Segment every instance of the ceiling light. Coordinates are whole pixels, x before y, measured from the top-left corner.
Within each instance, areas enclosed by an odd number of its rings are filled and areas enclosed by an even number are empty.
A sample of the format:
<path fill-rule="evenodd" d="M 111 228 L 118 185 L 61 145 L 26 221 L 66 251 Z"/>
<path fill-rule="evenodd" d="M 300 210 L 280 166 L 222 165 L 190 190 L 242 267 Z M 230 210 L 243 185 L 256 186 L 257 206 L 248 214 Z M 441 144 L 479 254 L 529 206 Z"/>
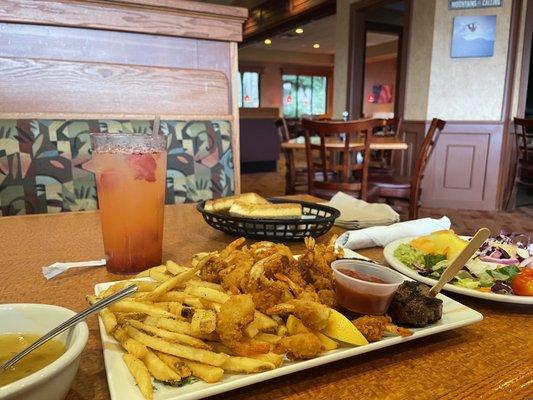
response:
<path fill-rule="evenodd" d="M 268 38 L 264 40 L 264 42 L 266 45 L 270 45 L 272 42 L 272 40 Z"/>
<path fill-rule="evenodd" d="M 320 48 L 320 44 L 316 43 L 314 43 L 312 47 L 316 49 Z"/>
<path fill-rule="evenodd" d="M 300 34 L 302 34 L 304 32 L 303 28 L 299 27 L 295 29 L 295 33 Z"/>

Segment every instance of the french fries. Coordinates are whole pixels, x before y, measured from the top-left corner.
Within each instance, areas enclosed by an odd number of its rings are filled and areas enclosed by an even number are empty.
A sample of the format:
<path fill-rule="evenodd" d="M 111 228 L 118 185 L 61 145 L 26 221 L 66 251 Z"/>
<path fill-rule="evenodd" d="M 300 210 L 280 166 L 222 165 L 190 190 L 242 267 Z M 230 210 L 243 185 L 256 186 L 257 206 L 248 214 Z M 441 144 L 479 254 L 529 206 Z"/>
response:
<path fill-rule="evenodd" d="M 147 368 L 150 373 L 154 378 L 163 382 L 167 382 L 171 384 L 176 384 L 181 380 L 181 376 L 173 370 L 155 354 L 152 351 L 148 350 L 147 355 L 142 359 Z"/>
<path fill-rule="evenodd" d="M 321 351 L 334 349 L 341 345 L 338 341 L 349 342 L 347 332 L 353 336 L 356 328 L 346 329 L 345 319 L 331 317 L 326 328 L 319 332 L 307 328 L 304 317 L 298 318 L 291 313 L 273 312 L 269 315 L 258 310 L 256 304 L 243 302 L 233 309 L 229 305 L 242 290 L 226 283 L 214 283 L 203 279 L 215 280 L 204 273 L 213 266 L 205 264 L 211 260 L 215 268 L 238 260 L 237 248 L 244 243 L 244 239 L 237 239 L 220 252 L 199 253 L 194 256 L 190 266 L 179 265 L 171 260 L 138 274 L 136 278 L 150 278 L 151 281 L 126 280 L 111 285 L 97 296 L 89 295 L 85 297 L 91 304 L 115 293 L 130 284 L 138 284 L 139 291 L 127 299 L 119 301 L 100 311 L 99 315 L 106 332 L 118 341 L 125 351 L 123 359 L 145 399 L 153 399 L 152 379 L 170 386 L 181 386 L 190 377 L 212 383 L 220 381 L 225 372 L 250 374 L 271 370 L 282 365 L 286 354 L 296 359 L 300 353 L 307 357 L 308 338 L 313 343 L 319 355 Z M 270 253 L 268 244 L 264 246 Z M 303 346 L 301 353 L 298 346 Z M 238 330 L 234 335 L 233 328 Z"/>
<path fill-rule="evenodd" d="M 165 270 L 174 275 L 177 275 L 188 270 L 189 268 L 179 265 L 171 260 L 167 260 L 165 264 L 166 268 L 167 269 Z"/>
<path fill-rule="evenodd" d="M 225 303 L 229 299 L 229 295 L 218 290 L 213 289 L 208 287 L 196 286 L 187 286 L 185 289 L 185 293 L 189 294 L 192 296 L 207 300 L 212 302 L 219 303 Z"/>
<path fill-rule="evenodd" d="M 231 356 L 226 360 L 222 366 L 224 370 L 235 373 L 254 373 L 267 371 L 275 368 L 274 364 L 268 361 L 264 361 L 260 359 L 255 358 L 241 357 L 237 357 Z"/>
<path fill-rule="evenodd" d="M 196 361 L 215 366 L 222 366 L 229 357 L 227 354 L 213 352 L 208 350 L 200 349 L 189 346 L 172 343 L 156 337 L 145 334 L 131 326 L 127 326 L 127 333 L 134 339 L 150 348 L 183 358 Z"/>
<path fill-rule="evenodd" d="M 145 278 L 150 276 L 150 272 L 155 270 L 163 273 L 167 270 L 165 265 L 159 265 L 146 270 L 141 272 L 136 275 L 135 274 L 135 278 Z"/>
<path fill-rule="evenodd" d="M 169 291 L 180 284 L 185 282 L 191 279 L 200 269 L 203 264 L 202 264 L 201 260 L 196 267 L 191 268 L 187 271 L 186 271 L 167 280 L 162 283 L 155 289 L 151 292 L 146 294 L 143 298 L 143 300 L 152 301 L 157 300 L 160 296 Z"/>
<path fill-rule="evenodd" d="M 150 373 L 148 369 L 143 362 L 131 354 L 128 353 L 123 355 L 123 359 L 126 365 L 133 377 L 145 399 L 149 400 L 153 400 L 153 391 L 152 382 L 150 377 Z"/>
<path fill-rule="evenodd" d="M 165 330 L 145 324 L 139 321 L 132 320 L 128 322 L 128 324 L 138 329 L 152 334 L 161 338 L 166 339 L 198 348 L 210 350 L 212 348 L 200 339 L 184 334 Z"/>
<path fill-rule="evenodd" d="M 211 310 L 206 310 L 200 309 L 196 310 L 191 320 L 191 331 L 198 335 L 209 334 L 215 331 L 216 327 L 216 313 Z"/>
<path fill-rule="evenodd" d="M 176 373 L 182 378 L 190 377 L 191 371 L 178 357 L 170 355 L 166 353 L 155 351 L 155 354 Z"/>
<path fill-rule="evenodd" d="M 128 300 L 122 300 L 112 304 L 109 308 L 110 310 L 116 312 L 138 312 L 153 316 L 165 317 L 170 318 L 175 318 L 174 314 L 164 310 L 151 304 L 140 302 Z"/>
<path fill-rule="evenodd" d="M 110 334 L 114 331 L 117 326 L 117 320 L 113 312 L 112 313 L 109 309 L 105 308 L 106 309 L 102 309 L 99 313 L 100 318 L 101 318 L 107 333 Z"/>
<path fill-rule="evenodd" d="M 114 337 L 122 346 L 127 352 L 131 354 L 137 358 L 142 359 L 146 356 L 148 350 L 146 346 L 131 338 L 127 333 L 122 327 L 118 327 L 114 332 Z"/>
<path fill-rule="evenodd" d="M 182 359 L 182 361 L 192 372 L 196 376 L 204 381 L 208 383 L 213 383 L 217 382 L 221 380 L 224 373 L 224 371 L 222 368 L 209 365 L 199 362 L 186 359 Z"/>
<path fill-rule="evenodd" d="M 270 353 L 256 355 L 252 355 L 251 358 L 253 358 L 266 362 L 273 364 L 276 368 L 280 367 L 282 365 L 284 357 L 282 354 L 277 354 L 272 352 L 268 352 Z"/>
<path fill-rule="evenodd" d="M 155 281 L 159 282 L 163 282 L 171 278 L 172 276 L 166 273 L 158 271 L 159 270 L 151 270 L 149 274 L 149 277 Z"/>

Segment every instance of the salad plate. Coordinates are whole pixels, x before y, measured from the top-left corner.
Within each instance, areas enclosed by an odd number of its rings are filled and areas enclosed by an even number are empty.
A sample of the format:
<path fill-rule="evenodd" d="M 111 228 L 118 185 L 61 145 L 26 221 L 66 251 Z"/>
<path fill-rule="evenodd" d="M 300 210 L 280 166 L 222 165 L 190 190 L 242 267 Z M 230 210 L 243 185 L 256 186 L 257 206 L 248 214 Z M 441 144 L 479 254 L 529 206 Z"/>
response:
<path fill-rule="evenodd" d="M 384 256 L 388 264 L 397 271 L 413 279 L 431 286 L 439 280 L 428 276 L 423 276 L 415 269 L 405 264 L 394 255 L 399 246 L 409 244 L 416 237 L 410 237 L 397 240 L 390 243 L 383 250 Z M 511 294 L 503 294 L 481 291 L 473 288 L 463 287 L 448 283 L 442 289 L 467 296 L 479 298 L 492 301 L 519 304 L 533 305 L 533 296 L 523 296 Z M 461 236 L 462 239 L 468 240 L 471 237 Z"/>

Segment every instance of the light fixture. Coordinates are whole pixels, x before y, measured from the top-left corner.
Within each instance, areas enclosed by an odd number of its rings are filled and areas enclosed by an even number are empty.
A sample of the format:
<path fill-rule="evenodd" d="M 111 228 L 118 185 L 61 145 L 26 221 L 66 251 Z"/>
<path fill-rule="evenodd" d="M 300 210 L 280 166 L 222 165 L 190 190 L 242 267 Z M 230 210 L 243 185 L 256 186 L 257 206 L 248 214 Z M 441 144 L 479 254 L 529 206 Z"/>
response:
<path fill-rule="evenodd" d="M 302 34 L 304 32 L 303 28 L 299 27 L 295 29 L 295 33 L 300 34 Z"/>
<path fill-rule="evenodd" d="M 272 42 L 272 40 L 268 38 L 264 40 L 264 42 L 266 45 L 270 45 Z"/>
<path fill-rule="evenodd" d="M 316 49 L 320 48 L 320 44 L 316 43 L 315 43 L 311 46 Z"/>

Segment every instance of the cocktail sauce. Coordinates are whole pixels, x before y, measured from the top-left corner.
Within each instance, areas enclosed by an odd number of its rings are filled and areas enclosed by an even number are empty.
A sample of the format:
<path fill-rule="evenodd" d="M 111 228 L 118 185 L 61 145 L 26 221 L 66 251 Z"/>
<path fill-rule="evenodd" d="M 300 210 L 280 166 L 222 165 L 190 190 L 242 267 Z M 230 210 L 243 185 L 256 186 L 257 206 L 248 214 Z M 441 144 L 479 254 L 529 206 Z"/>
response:
<path fill-rule="evenodd" d="M 348 269 L 340 268 L 337 270 L 341 273 L 350 277 L 369 282 L 378 283 L 389 283 L 378 277 L 369 274 L 365 274 L 354 270 Z"/>
<path fill-rule="evenodd" d="M 386 311 L 392 298 L 392 294 L 388 293 L 381 294 L 362 291 L 359 287 L 355 287 L 347 285 L 342 281 L 336 280 L 336 292 L 338 303 L 350 310 L 361 314 L 376 315 L 384 314 Z M 365 274 L 352 270 L 338 268 L 339 272 L 350 277 L 374 283 L 389 283 L 373 275 Z"/>

